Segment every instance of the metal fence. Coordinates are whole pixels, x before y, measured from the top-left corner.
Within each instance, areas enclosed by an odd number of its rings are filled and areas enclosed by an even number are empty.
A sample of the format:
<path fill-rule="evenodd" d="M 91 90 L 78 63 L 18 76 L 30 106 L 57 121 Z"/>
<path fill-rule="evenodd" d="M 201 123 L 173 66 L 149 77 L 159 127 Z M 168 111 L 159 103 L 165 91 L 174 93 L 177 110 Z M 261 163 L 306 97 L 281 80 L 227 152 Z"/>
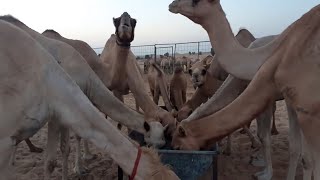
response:
<path fill-rule="evenodd" d="M 162 56 L 168 57 L 172 57 L 173 61 L 174 60 L 179 56 L 191 56 L 195 58 L 199 59 L 202 54 L 208 54 L 212 51 L 212 47 L 210 41 L 199 41 L 197 42 L 172 43 L 161 44 L 147 45 L 131 46 L 131 49 L 134 54 L 135 55 L 137 60 L 140 60 L 153 59 L 159 64 L 160 64 L 159 60 L 160 60 Z M 101 53 L 103 49 L 103 47 L 99 48 L 94 48 L 97 54 Z M 144 67 L 146 73 L 146 66 L 145 68 Z"/>

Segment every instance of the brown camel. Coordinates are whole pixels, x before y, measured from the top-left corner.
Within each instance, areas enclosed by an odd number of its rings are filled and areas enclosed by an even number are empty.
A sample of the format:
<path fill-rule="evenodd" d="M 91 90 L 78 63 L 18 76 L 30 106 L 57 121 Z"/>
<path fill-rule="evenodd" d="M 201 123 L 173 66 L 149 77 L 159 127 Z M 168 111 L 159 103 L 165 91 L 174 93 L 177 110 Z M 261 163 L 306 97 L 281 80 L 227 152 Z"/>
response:
<path fill-rule="evenodd" d="M 164 126 L 168 125 L 168 129 L 167 133 L 170 134 L 172 133 L 176 126 L 176 122 L 173 116 L 168 112 L 164 110 L 159 107 L 154 103 L 152 101 L 144 87 L 143 73 L 138 64 L 135 56 L 132 52 L 130 48 L 130 43 L 123 42 L 119 39 L 115 40 L 113 35 L 106 44 L 101 56 L 104 66 L 112 66 L 111 63 L 116 63 L 118 67 L 113 67 L 111 71 L 115 72 L 111 74 L 111 85 L 111 89 L 115 87 L 129 87 L 130 90 L 133 94 L 136 100 L 136 104 L 138 104 L 144 112 L 144 114 L 146 121 L 156 121 L 161 122 Z M 127 41 L 134 38 L 134 32 L 127 32 L 131 29 L 125 25 L 129 24 L 129 20 L 120 20 L 124 30 L 124 35 L 129 36 L 130 33 L 132 37 L 128 37 Z M 117 73 L 122 72 L 115 69 L 120 69 L 122 68 L 120 64 L 126 64 L 126 70 L 121 74 L 117 77 Z M 119 82 L 121 76 L 126 78 L 127 80 L 120 83 Z M 131 19 L 130 15 L 126 15 L 126 17 L 129 17 L 133 23 L 136 22 Z M 107 73 L 110 69 L 104 69 L 103 72 Z M 115 26 L 117 27 L 118 22 L 115 22 Z M 118 17 L 115 21 L 119 21 Z M 116 35 L 118 30 L 116 29 Z M 123 88 L 123 89 L 129 89 L 127 88 Z"/>
<path fill-rule="evenodd" d="M 80 54 L 73 48 L 67 44 L 53 39 L 50 39 L 33 30 L 18 20 L 11 16 L 1 16 L 0 19 L 4 20 L 13 24 L 25 31 L 40 43 L 57 61 L 60 65 L 76 82 L 98 109 L 105 114 L 107 114 L 113 119 L 120 122 L 130 128 L 135 129 L 145 135 L 145 140 L 156 146 L 160 146 L 164 144 L 163 135 L 164 128 L 157 121 L 147 123 L 143 120 L 143 116 L 126 106 L 114 97 L 92 70 L 88 64 Z M 61 131 L 63 142 L 68 140 L 68 133 L 66 128 L 61 128 L 57 124 L 56 122 L 52 121 L 49 126 L 48 142 L 47 149 L 46 172 L 45 172 L 47 179 L 53 170 L 57 144 L 59 133 L 59 128 Z M 63 159 L 63 178 L 66 179 L 67 167 L 68 147 L 62 147 L 64 161 Z M 83 173 L 83 168 L 78 158 L 77 157 L 76 169 L 79 174 Z M 68 145 L 68 142 L 63 144 Z"/>
<path fill-rule="evenodd" d="M 319 102 L 317 94 L 319 87 L 315 85 L 318 77 L 320 73 L 317 67 L 319 52 L 318 48 L 320 12 L 320 6 L 316 6 L 291 25 L 273 41 L 263 47 L 254 49 L 248 49 L 242 48 L 234 38 L 229 24 L 221 7 L 219 0 L 202 0 L 198 1 L 186 0 L 175 1 L 169 6 L 172 12 L 179 12 L 195 22 L 200 24 L 207 30 L 212 44 L 224 69 L 237 78 L 250 80 L 253 79 L 245 91 L 235 100 L 225 108 L 212 115 L 196 121 L 191 121 L 180 124 L 178 129 L 174 136 L 173 144 L 181 148 L 197 148 L 201 146 L 205 146 L 235 130 L 242 125 L 248 123 L 275 100 L 277 93 L 281 93 L 284 97 L 288 105 L 294 109 L 298 118 L 298 123 L 302 130 L 306 142 L 303 147 L 307 152 L 312 161 L 308 161 L 303 157 L 304 163 L 308 165 L 304 167 L 310 174 L 310 169 L 315 171 L 313 173 L 315 179 L 320 179 L 320 144 L 317 140 L 319 136 L 318 130 L 320 126 L 318 108 Z M 236 57 L 242 61 L 236 62 Z M 234 117 L 239 118 L 234 122 Z M 207 127 L 211 128 L 209 132 Z"/>
<path fill-rule="evenodd" d="M 137 153 L 142 152 L 136 176 L 131 178 L 143 180 L 144 179 L 180 179 L 170 170 L 161 164 L 159 159 L 156 154 L 149 150 L 145 149 L 141 149 L 134 144 L 124 135 L 115 128 L 110 122 L 106 121 L 103 115 L 95 108 L 87 97 L 64 70 L 59 65 L 57 60 L 49 53 L 34 39 L 28 34 L 16 26 L 1 20 L 0 21 L 0 60 L 2 65 L 0 69 L 1 99 L 1 106 L 0 110 L 1 118 L 0 125 L 1 129 L 0 134 L 0 152 L 2 153 L 0 159 L 0 172 L 2 179 L 11 180 L 16 178 L 11 165 L 9 164 L 15 144 L 30 137 L 46 124 L 50 118 L 51 122 L 56 121 L 71 129 L 82 137 L 89 140 L 102 150 L 107 151 L 112 159 L 123 168 L 127 174 L 131 174 L 135 166 L 135 162 L 137 158 Z M 113 110 L 112 102 L 111 98 L 105 105 Z M 15 51 L 18 47 L 19 51 Z"/>
<path fill-rule="evenodd" d="M 175 108 L 175 109 L 180 110 L 182 106 L 186 101 L 187 82 L 187 79 L 184 72 L 182 67 L 175 67 L 174 73 L 170 81 L 170 100 Z"/>

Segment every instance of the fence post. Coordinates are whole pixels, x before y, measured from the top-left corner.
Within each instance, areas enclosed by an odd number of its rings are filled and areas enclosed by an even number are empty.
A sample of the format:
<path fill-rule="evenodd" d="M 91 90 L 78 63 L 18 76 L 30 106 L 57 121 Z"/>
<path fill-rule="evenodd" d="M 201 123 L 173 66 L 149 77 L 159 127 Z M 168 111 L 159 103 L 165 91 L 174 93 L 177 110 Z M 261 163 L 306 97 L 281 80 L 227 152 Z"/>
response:
<path fill-rule="evenodd" d="M 156 50 L 156 43 L 154 46 L 154 59 L 155 63 L 157 63 L 156 60 L 157 53 Z"/>
<path fill-rule="evenodd" d="M 198 58 L 199 60 L 200 47 L 200 42 L 198 42 Z"/>

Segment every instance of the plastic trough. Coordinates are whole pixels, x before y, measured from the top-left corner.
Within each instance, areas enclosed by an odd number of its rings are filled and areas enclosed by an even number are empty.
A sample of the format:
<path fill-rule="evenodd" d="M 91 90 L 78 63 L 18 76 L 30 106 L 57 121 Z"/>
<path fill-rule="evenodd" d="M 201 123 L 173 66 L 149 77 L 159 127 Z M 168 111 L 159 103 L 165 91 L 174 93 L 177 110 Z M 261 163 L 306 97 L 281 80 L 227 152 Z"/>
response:
<path fill-rule="evenodd" d="M 217 157 L 218 153 L 217 146 L 214 146 L 211 150 L 207 151 L 189 151 L 175 150 L 171 150 L 167 143 L 164 149 L 158 150 L 162 163 L 169 165 L 172 169 L 178 176 L 182 180 L 217 180 Z M 129 133 L 129 137 L 135 140 L 140 143 L 141 146 L 145 145 L 143 142 L 143 137 L 141 134 L 134 132 Z M 118 178 L 119 180 L 123 180 L 123 175 L 121 170 L 119 167 Z"/>

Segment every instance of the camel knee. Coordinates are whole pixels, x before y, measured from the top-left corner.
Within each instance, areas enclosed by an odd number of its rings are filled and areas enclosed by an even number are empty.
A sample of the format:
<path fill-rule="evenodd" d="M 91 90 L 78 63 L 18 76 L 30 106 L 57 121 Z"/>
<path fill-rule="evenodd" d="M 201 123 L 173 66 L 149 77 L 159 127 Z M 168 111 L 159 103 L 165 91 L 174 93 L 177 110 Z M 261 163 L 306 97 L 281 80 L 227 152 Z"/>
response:
<path fill-rule="evenodd" d="M 302 162 L 302 166 L 305 172 L 306 171 L 312 171 L 313 167 L 313 163 L 311 158 L 309 156 L 303 155 L 302 156 L 301 160 Z"/>

